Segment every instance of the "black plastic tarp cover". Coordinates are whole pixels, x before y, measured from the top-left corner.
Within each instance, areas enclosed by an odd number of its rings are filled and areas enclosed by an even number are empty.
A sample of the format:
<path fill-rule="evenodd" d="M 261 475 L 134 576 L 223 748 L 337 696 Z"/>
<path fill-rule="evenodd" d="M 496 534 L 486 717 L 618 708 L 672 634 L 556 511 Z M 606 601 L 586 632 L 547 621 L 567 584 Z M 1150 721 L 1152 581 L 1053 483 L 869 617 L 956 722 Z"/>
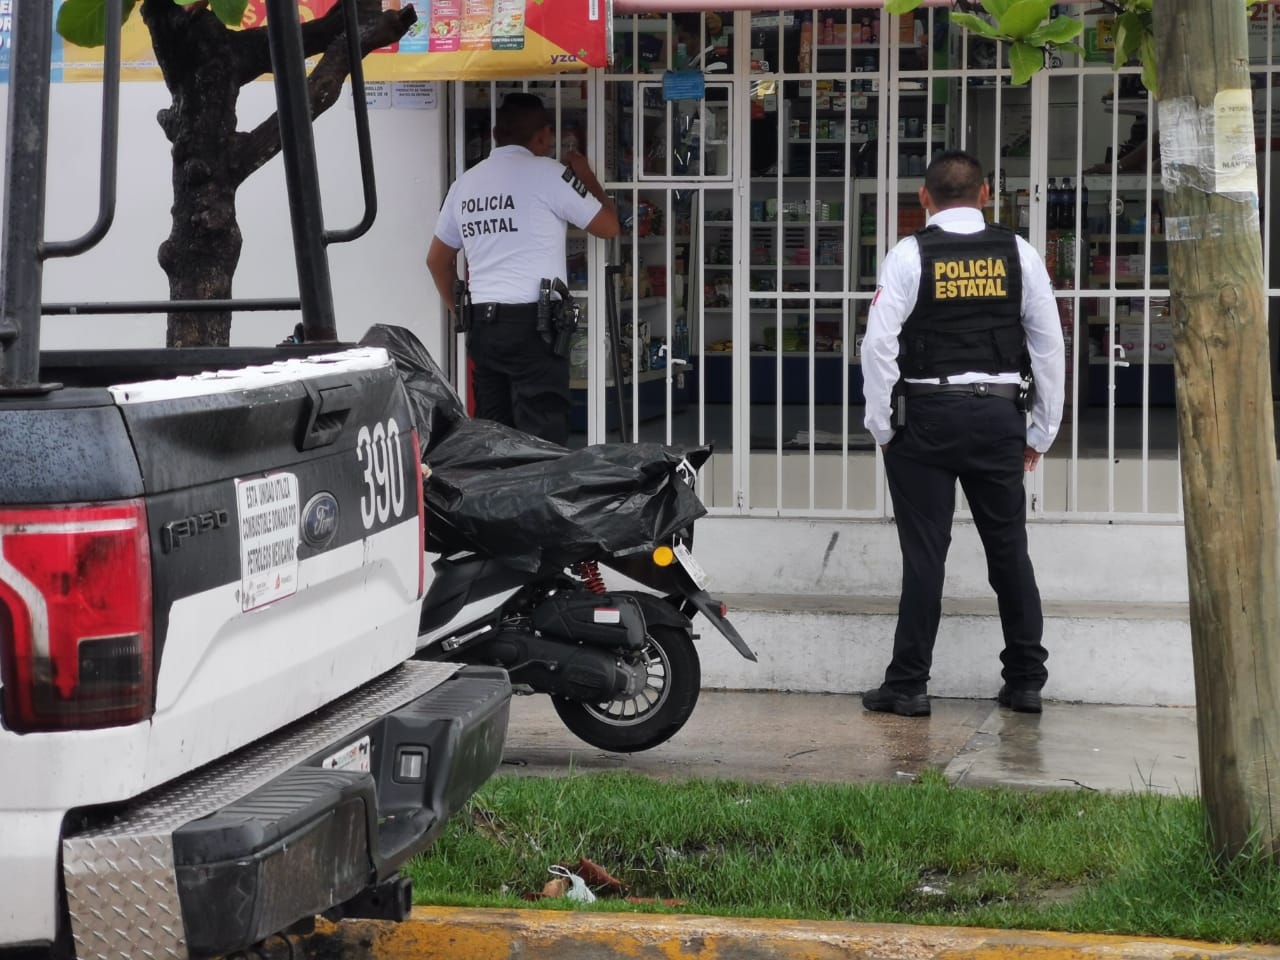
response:
<path fill-rule="evenodd" d="M 649 550 L 707 512 L 685 479 L 709 457 L 709 447 L 685 449 L 653 443 L 595 445 L 571 450 L 491 421 L 468 419 L 461 399 L 418 339 L 405 328 L 377 325 L 366 334 L 361 344 L 386 348 L 393 357 L 409 396 L 429 474 L 425 482 L 427 548 L 434 552 L 472 551 L 496 557 L 519 570 L 549 571 L 585 560 Z"/>

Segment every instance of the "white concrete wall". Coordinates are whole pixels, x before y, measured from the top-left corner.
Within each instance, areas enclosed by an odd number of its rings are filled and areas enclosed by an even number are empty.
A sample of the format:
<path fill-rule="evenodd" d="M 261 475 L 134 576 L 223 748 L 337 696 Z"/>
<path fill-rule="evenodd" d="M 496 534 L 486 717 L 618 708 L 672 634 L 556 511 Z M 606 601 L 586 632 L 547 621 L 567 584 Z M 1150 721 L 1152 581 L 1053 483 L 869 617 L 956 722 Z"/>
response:
<path fill-rule="evenodd" d="M 808 596 L 897 597 L 900 587 L 900 555 L 896 527 L 891 521 L 707 517 L 697 522 L 693 551 L 711 578 L 714 592 L 730 594 L 789 594 Z M 1031 522 L 1029 526 L 1030 551 L 1042 596 L 1047 603 L 1186 603 L 1188 599 L 1184 529 L 1180 523 L 1130 523 Z M 972 523 L 958 520 L 953 529 L 944 593 L 947 598 L 992 598 L 981 542 Z"/>
<path fill-rule="evenodd" d="M 380 210 L 372 230 L 361 241 L 329 248 L 339 337 L 355 339 L 375 321 L 409 325 L 442 360 L 442 305 L 427 275 L 423 260 L 446 187 L 444 85 L 436 109 L 371 109 L 370 114 Z M 115 225 L 105 241 L 87 255 L 67 261 L 51 261 L 44 272 L 46 302 L 168 298 L 167 280 L 156 261 L 157 247 L 168 234 L 171 193 L 170 147 L 154 118 L 171 100 L 162 83 L 122 83 L 119 202 Z M 56 83 L 52 91 L 47 238 L 68 239 L 83 232 L 96 218 L 101 88 L 94 83 Z M 282 164 L 278 158 L 248 179 L 238 194 L 238 215 L 245 242 L 233 292 L 240 297 L 295 297 L 297 285 Z M 362 200 L 352 109 L 348 92 L 315 125 L 327 227 L 351 227 L 361 216 Z M 163 346 L 165 317 L 154 317 L 46 318 L 41 345 L 48 348 Z M 282 314 L 240 314 L 233 322 L 232 345 L 272 344 L 290 334 L 298 316 Z M 247 86 L 240 97 L 239 128 L 248 131 L 274 111 L 274 86 L 268 80 Z M 0 123 L 7 119 L 8 88 L 0 96 Z"/>
<path fill-rule="evenodd" d="M 743 660 L 704 620 L 697 623 L 705 688 L 851 693 L 879 685 L 892 648 L 900 583 L 900 555 L 895 527 L 890 521 L 835 521 L 710 517 L 697 522 L 694 553 L 709 573 L 711 593 L 728 599 L 730 618 L 760 661 Z M 1030 549 L 1045 607 L 1044 643 L 1050 654 L 1046 698 L 1104 703 L 1191 705 L 1195 700 L 1183 526 L 1176 524 L 1036 523 L 1029 524 Z M 980 543 L 971 522 L 955 524 L 929 692 L 940 697 L 993 697 L 999 685 L 1001 629 Z"/>

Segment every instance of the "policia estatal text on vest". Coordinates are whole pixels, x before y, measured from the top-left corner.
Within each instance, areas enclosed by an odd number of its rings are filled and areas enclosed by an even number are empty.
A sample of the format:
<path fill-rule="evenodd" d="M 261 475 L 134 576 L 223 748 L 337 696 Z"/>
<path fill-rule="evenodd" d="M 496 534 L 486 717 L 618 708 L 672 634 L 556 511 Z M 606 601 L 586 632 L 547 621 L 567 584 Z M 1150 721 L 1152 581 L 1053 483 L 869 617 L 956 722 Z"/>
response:
<path fill-rule="evenodd" d="M 554 142 L 551 118 L 537 95 L 513 92 L 497 108 L 491 155 L 460 176 L 450 189 L 441 208 L 426 262 L 436 287 L 450 307 L 457 328 L 466 331 L 477 417 L 494 420 L 562 445 L 568 442 L 570 407 L 568 341 L 576 311 L 566 297 L 566 231 L 570 223 L 602 239 L 619 234 L 618 213 L 580 151 L 572 150 L 561 164 L 549 155 Z M 467 282 L 459 287 L 457 252 L 465 251 L 468 270 Z"/>
<path fill-rule="evenodd" d="M 1042 259 L 1024 239 L 983 219 L 989 191 L 976 158 L 955 150 L 938 157 L 928 168 L 919 200 L 930 216 L 926 228 L 900 242 L 886 257 L 869 314 L 862 355 L 867 428 L 882 448 L 903 560 L 902 592 L 891 660 L 881 686 L 862 695 L 866 709 L 919 717 L 931 713 L 927 689 L 940 616 L 946 557 L 950 545 L 957 479 L 962 487 L 986 553 L 989 580 L 997 595 L 1004 641 L 999 703 L 1015 710 L 1038 713 L 1047 676 L 1041 601 L 1027 546 L 1023 471 L 1032 471 L 1053 442 L 1061 422 L 1065 378 L 1063 337 L 1056 303 Z"/>

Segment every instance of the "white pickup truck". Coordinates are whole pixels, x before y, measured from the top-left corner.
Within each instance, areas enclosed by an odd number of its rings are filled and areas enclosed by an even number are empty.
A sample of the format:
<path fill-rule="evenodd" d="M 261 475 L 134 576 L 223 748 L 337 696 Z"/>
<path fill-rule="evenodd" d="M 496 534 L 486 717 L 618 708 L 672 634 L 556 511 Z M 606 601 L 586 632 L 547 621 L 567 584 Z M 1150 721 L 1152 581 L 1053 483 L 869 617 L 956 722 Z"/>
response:
<path fill-rule="evenodd" d="M 15 62 L 11 88 L 0 289 L 0 955 L 206 957 L 240 950 L 318 914 L 402 917 L 409 894 L 397 868 L 430 845 L 443 824 L 500 764 L 512 688 L 503 670 L 414 661 L 424 586 L 422 467 L 404 387 L 385 350 L 329 344 L 305 347 L 38 353 L 40 212 L 31 210 L 32 170 L 44 167 L 43 144 L 14 133 L 48 121 L 26 109 L 49 74 Z M 47 0 L 17 0 L 15 30 L 50 29 Z"/>

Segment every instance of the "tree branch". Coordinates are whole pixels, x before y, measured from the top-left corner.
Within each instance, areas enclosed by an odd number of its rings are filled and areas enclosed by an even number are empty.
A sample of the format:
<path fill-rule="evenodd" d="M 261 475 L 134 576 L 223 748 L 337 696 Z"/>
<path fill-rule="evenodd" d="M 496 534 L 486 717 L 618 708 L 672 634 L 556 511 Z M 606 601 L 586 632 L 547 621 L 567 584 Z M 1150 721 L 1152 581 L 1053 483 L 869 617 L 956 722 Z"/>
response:
<path fill-rule="evenodd" d="M 242 86 L 272 71 L 269 48 L 264 25 L 238 32 L 235 43 L 237 80 Z M 314 57 L 323 54 L 333 39 L 343 34 L 345 27 L 345 0 L 338 0 L 321 18 L 303 23 L 301 28 L 303 43 L 304 57 Z M 380 0 L 356 0 L 359 21 L 363 23 L 372 16 L 379 14 L 382 9 Z"/>
<path fill-rule="evenodd" d="M 330 39 L 319 62 L 307 78 L 310 113 L 313 120 L 335 103 L 351 68 L 345 32 L 340 32 Z M 238 185 L 280 151 L 280 134 L 277 116 L 273 114 L 250 132 L 237 134 L 232 145 L 232 169 Z M 363 8 L 371 6 L 378 11 L 376 17 L 362 24 L 360 35 L 361 58 L 380 48 L 395 43 L 405 35 L 418 18 L 412 5 L 400 10 L 381 11 L 380 0 L 360 0 Z"/>
<path fill-rule="evenodd" d="M 140 9 L 140 14 L 151 35 L 158 63 L 164 75 L 168 75 L 166 54 L 177 40 L 183 17 L 188 14 L 172 0 L 143 0 Z"/>

